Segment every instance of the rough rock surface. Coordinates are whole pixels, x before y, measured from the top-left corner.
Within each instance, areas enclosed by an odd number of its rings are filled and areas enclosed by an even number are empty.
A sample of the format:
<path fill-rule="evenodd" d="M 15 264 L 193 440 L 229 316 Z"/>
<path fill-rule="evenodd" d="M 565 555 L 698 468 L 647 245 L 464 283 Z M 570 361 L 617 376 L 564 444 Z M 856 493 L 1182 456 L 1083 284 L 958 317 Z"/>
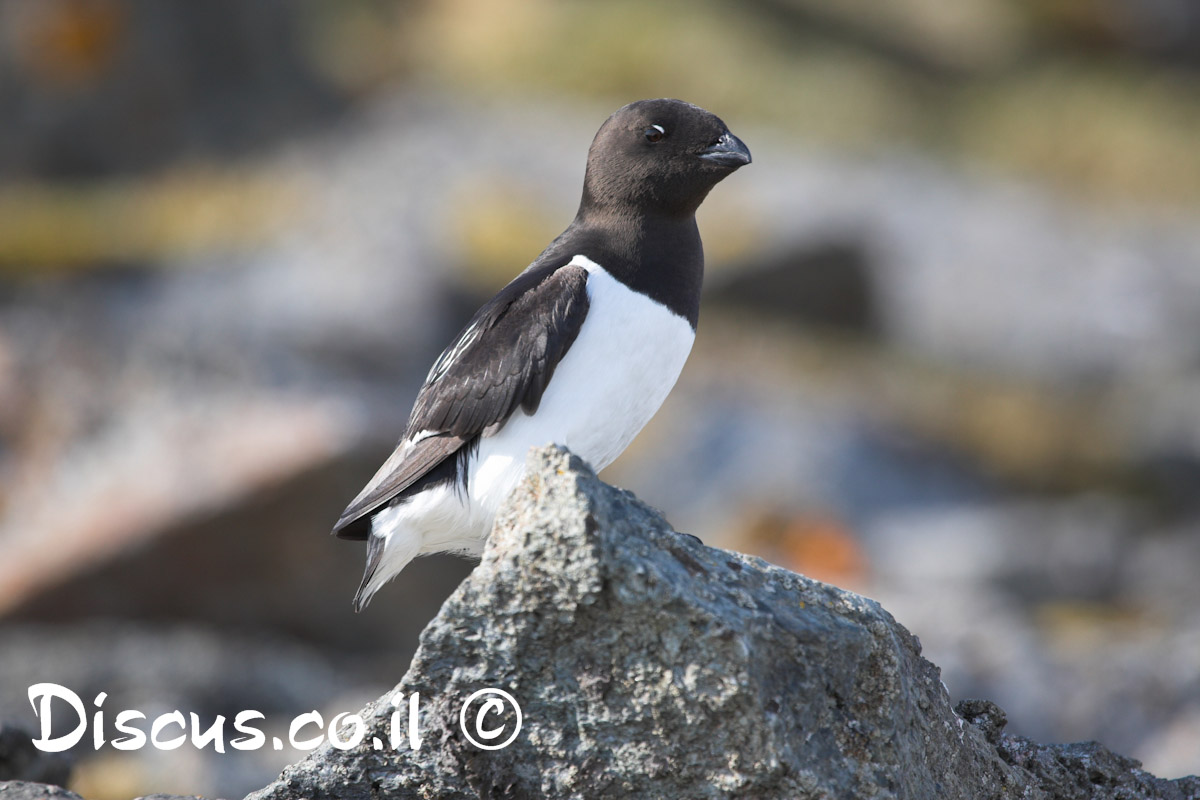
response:
<path fill-rule="evenodd" d="M 577 458 L 549 447 L 531 452 L 527 479 L 505 505 L 482 562 L 423 633 L 419 650 L 398 689 L 359 712 L 368 729 L 361 745 L 342 750 L 326 745 L 247 800 L 306 798 L 510 798 L 537 797 L 776 798 L 1200 798 L 1200 779 L 1159 780 L 1096 744 L 1045 746 L 1003 735 L 1003 712 L 986 702 L 962 703 L 955 714 L 935 666 L 921 658 L 919 642 L 876 603 L 751 558 L 706 547 L 672 530 L 660 516 L 627 493 L 602 484 Z M 492 751 L 473 746 L 459 726 L 464 699 L 487 686 L 509 691 L 523 709 L 522 726 L 510 746 Z M 515 727 L 513 713 L 475 704 L 465 716 L 471 732 L 504 729 L 491 742 L 505 740 Z M 407 748 L 407 702 L 400 701 L 397 748 L 390 745 L 395 696 L 419 693 L 421 748 Z"/>
<path fill-rule="evenodd" d="M 0 781 L 0 800 L 84 800 L 86 799 L 57 785 L 37 783 L 24 781 Z M 186 796 L 163 794 L 143 795 L 135 800 L 205 800 L 193 795 Z"/>
<path fill-rule="evenodd" d="M 56 785 L 21 781 L 0 781 L 0 797 L 4 800 L 84 800 L 80 796 Z"/>

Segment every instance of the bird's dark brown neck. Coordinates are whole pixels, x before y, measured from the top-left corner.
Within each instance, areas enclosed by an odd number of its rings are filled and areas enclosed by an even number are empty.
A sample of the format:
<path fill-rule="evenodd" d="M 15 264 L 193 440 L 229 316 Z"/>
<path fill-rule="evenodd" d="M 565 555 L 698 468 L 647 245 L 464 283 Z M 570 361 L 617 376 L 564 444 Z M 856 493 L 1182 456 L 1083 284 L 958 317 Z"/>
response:
<path fill-rule="evenodd" d="M 694 329 L 697 325 L 704 263 L 702 246 L 694 214 L 671 215 L 650 213 L 624 214 L 604 209 L 581 209 L 580 213 L 558 242 L 571 252 L 559 251 L 566 255 L 583 255 L 600 265 L 616 279 L 662 304 L 689 321 Z"/>

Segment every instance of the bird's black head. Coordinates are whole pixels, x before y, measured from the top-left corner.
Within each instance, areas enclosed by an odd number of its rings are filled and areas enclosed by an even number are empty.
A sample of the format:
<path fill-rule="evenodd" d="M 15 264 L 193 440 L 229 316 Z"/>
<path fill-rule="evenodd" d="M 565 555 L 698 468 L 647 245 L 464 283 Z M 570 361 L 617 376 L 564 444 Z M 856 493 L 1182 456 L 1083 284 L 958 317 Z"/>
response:
<path fill-rule="evenodd" d="M 655 99 L 632 103 L 615 112 L 600 128 L 589 151 L 583 201 L 584 209 L 601 209 L 629 213 L 693 214 L 713 186 L 735 170 L 751 162 L 749 150 L 715 115 L 694 105 L 673 99 Z"/>

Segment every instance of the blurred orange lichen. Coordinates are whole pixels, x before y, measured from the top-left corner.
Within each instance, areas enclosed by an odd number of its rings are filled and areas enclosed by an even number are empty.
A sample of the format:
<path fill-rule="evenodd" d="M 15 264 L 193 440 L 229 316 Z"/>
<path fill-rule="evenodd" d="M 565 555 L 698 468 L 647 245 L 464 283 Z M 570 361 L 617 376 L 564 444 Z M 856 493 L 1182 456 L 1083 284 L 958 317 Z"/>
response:
<path fill-rule="evenodd" d="M 21 64 L 27 72 L 43 85 L 72 86 L 90 82 L 99 78 L 113 61 L 122 44 L 127 14 L 126 4 L 117 0 L 42 0 L 24 5 L 25 14 L 17 18 L 16 51 Z"/>
<path fill-rule="evenodd" d="M 745 517 L 732 537 L 735 547 L 761 556 L 788 569 L 820 581 L 846 588 L 862 587 L 868 574 L 866 557 L 853 531 L 835 517 L 817 514 L 789 514 L 773 510 L 757 509 Z"/>

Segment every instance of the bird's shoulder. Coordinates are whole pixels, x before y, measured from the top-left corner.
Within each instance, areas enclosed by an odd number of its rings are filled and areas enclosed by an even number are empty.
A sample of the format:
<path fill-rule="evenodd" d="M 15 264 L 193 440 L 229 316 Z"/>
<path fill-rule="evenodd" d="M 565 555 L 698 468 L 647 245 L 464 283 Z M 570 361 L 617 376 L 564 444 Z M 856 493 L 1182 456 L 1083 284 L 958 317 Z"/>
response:
<path fill-rule="evenodd" d="M 409 438 L 437 433 L 470 438 L 506 421 L 518 407 L 533 413 L 557 365 L 573 343 L 588 313 L 588 270 L 572 262 L 568 255 L 539 259 L 482 306 L 436 360 L 419 392 L 407 430 Z"/>

